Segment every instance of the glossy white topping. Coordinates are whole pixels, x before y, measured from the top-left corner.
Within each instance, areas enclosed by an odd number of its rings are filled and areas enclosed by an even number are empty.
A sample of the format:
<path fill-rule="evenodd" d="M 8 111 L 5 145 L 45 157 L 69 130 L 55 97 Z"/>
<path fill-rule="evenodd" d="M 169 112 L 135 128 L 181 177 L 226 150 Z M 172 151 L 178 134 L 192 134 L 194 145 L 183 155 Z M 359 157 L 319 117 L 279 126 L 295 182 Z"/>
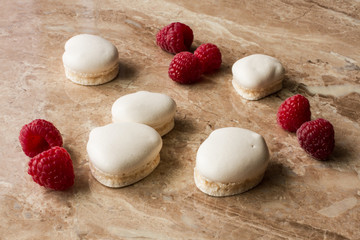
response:
<path fill-rule="evenodd" d="M 121 97 L 115 101 L 112 107 L 112 116 L 113 122 L 136 122 L 146 124 L 150 126 L 155 128 L 165 123 L 170 121 L 174 116 L 176 108 L 176 104 L 174 100 L 165 94 L 148 92 L 149 91 L 141 91 L 131 94 L 125 95 Z"/>
<path fill-rule="evenodd" d="M 96 168 L 106 173 L 113 174 L 120 174 L 129 172 L 140 168 L 156 158 L 162 147 L 162 140 L 157 131 L 147 125 L 136 123 L 113 123 L 102 127 L 97 127 L 90 132 L 87 148 L 89 159 Z"/>
<path fill-rule="evenodd" d="M 284 74 L 284 69 L 281 63 L 277 59 L 270 56 L 265 55 L 261 54 L 255 54 L 243 58 L 235 62 L 232 67 L 233 78 L 239 86 L 250 89 L 257 88 L 265 88 L 283 80 Z"/>
<path fill-rule="evenodd" d="M 265 140 L 261 135 L 246 129 L 231 127 L 214 130 L 209 136 L 201 145 L 198 150 L 196 160 L 196 168 L 202 176 L 212 181 L 224 183 L 239 182 L 254 178 L 260 174 L 264 173 L 268 163 L 269 157 L 269 152 Z"/>
<path fill-rule="evenodd" d="M 118 61 L 118 52 L 116 47 L 110 42 L 103 38 L 99 36 L 88 34 L 81 34 L 73 37 L 68 40 L 65 45 L 65 51 L 63 55 L 63 61 L 64 65 L 74 71 L 84 73 L 96 73 L 108 70 L 115 65 Z"/>

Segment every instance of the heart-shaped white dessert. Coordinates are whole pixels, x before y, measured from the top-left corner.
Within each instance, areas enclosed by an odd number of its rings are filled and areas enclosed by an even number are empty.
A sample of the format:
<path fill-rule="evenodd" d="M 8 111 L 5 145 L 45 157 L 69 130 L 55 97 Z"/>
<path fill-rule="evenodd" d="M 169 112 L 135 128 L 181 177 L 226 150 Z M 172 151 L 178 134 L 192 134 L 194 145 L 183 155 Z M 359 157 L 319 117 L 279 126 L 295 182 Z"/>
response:
<path fill-rule="evenodd" d="M 122 187 L 136 182 L 142 179 L 151 173 L 156 167 L 160 160 L 160 151 L 162 147 L 162 140 L 160 135 L 152 128 L 144 124 L 128 122 L 122 123 L 114 123 L 101 127 L 97 127 L 90 132 L 87 148 L 90 168 L 93 175 L 99 182 L 109 187 Z"/>

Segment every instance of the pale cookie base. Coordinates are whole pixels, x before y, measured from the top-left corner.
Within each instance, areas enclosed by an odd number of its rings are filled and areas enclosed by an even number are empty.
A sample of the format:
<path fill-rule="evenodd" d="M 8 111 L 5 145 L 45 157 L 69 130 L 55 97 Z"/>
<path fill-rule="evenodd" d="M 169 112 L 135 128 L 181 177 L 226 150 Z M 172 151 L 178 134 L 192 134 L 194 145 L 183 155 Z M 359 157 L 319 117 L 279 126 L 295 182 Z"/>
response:
<path fill-rule="evenodd" d="M 169 132 L 173 129 L 175 125 L 174 118 L 173 118 L 168 122 L 167 122 L 164 124 L 163 125 L 154 127 L 154 129 L 161 135 L 159 136 L 163 136 Z"/>
<path fill-rule="evenodd" d="M 118 188 L 133 184 L 134 183 L 139 181 L 147 176 L 156 168 L 160 161 L 160 154 L 158 154 L 155 159 L 151 161 L 140 169 L 138 169 L 132 172 L 117 175 L 105 173 L 97 168 L 89 161 L 89 164 L 91 172 L 95 179 L 99 181 L 102 184 L 108 187 L 114 188 Z"/>
<path fill-rule="evenodd" d="M 278 91 L 282 88 L 282 81 L 276 83 L 266 88 L 250 89 L 241 87 L 233 78 L 232 83 L 232 84 L 235 89 L 239 95 L 248 100 L 258 100 L 267 96 Z"/>
<path fill-rule="evenodd" d="M 98 85 L 103 84 L 112 80 L 116 77 L 119 71 L 119 62 L 112 67 L 108 70 L 103 72 L 93 74 L 89 74 L 78 72 L 72 70 L 68 67 L 64 65 L 66 77 L 72 81 L 73 82 L 82 85 Z"/>
<path fill-rule="evenodd" d="M 241 193 L 251 189 L 260 183 L 264 175 L 264 173 L 263 173 L 259 175 L 254 178 L 246 180 L 247 181 L 232 183 L 223 183 L 211 181 L 207 179 L 199 174 L 196 168 L 194 168 L 194 177 L 195 183 L 199 190 L 211 196 L 221 197 L 222 196 L 229 196 Z"/>

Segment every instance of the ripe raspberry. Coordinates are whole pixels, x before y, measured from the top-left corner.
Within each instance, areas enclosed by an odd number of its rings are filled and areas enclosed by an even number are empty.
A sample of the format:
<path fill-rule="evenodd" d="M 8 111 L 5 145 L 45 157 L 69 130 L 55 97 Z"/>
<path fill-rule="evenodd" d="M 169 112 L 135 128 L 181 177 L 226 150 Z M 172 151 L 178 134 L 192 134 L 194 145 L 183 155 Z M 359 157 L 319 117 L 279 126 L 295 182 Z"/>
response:
<path fill-rule="evenodd" d="M 58 129 L 51 123 L 45 120 L 41 119 L 36 119 L 30 123 L 23 126 L 20 132 L 19 139 L 20 143 L 25 154 L 30 157 L 34 157 L 38 154 L 55 146 L 62 146 L 63 142 L 61 135 Z"/>
<path fill-rule="evenodd" d="M 33 180 L 40 185 L 54 190 L 64 190 L 70 187 L 74 184 L 74 175 L 73 164 L 69 154 L 64 148 L 56 146 L 48 150 L 41 153 L 34 157 L 29 161 L 29 165 L 28 174 L 32 176 Z"/>
<path fill-rule="evenodd" d="M 219 49 L 216 45 L 209 43 L 205 44 L 203 44 L 198 47 L 194 53 L 195 56 L 197 56 L 202 64 L 204 73 L 209 73 L 214 71 L 220 68 L 222 61 L 221 57 L 221 53 Z"/>
<path fill-rule="evenodd" d="M 188 51 L 190 48 L 193 41 L 193 33 L 192 29 L 188 26 L 182 23 L 178 22 L 174 22 L 169 25 L 166 26 L 159 31 L 156 36 L 157 44 L 159 46 L 165 51 L 175 54 L 184 51 Z"/>
<path fill-rule="evenodd" d="M 299 144 L 305 151 L 313 157 L 320 160 L 326 160 L 332 152 L 334 148 L 335 143 L 334 136 L 334 129 L 332 125 L 329 121 L 319 118 L 319 119 L 307 122 L 301 125 L 301 126 L 296 132 Z"/>
<path fill-rule="evenodd" d="M 280 126 L 284 129 L 291 132 L 295 132 L 305 121 L 310 121 L 311 117 L 310 106 L 309 101 L 303 95 L 297 94 L 285 100 L 280 106 L 278 110 L 277 117 L 277 121 Z"/>
<path fill-rule="evenodd" d="M 201 68 L 201 62 L 196 56 L 189 52 L 182 52 L 177 54 L 176 54 L 170 64 L 168 72 L 169 76 L 172 80 L 182 84 L 187 84 L 196 82 L 200 81 L 200 77 L 202 73 Z"/>

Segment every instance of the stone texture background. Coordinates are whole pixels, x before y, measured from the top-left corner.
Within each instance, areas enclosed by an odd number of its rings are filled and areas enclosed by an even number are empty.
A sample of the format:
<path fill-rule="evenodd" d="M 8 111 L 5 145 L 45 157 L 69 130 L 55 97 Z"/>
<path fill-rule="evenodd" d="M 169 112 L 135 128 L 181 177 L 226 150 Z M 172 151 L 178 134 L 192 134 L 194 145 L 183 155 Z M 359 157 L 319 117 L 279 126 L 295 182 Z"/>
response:
<path fill-rule="evenodd" d="M 1 120 L 0 217 L 0 239 L 323 239 L 360 239 L 360 112 L 360 2 L 356 0 L 332 1 L 314 0 L 234 1 L 173 1 L 169 0 L 139 1 L 16 1 L 4 0 L 0 9 L 0 79 Z M 173 131 L 164 136 L 160 164 L 151 175 L 134 185 L 120 189 L 110 189 L 101 185 L 91 176 L 87 162 L 86 145 L 90 129 L 111 122 L 111 105 L 118 97 L 140 90 L 146 90 L 168 94 L 177 102 L 176 125 Z M 271 161 L 262 183 L 252 190 L 237 196 L 222 198 L 209 197 L 198 190 L 193 181 L 193 170 L 197 148 L 213 129 L 230 126 L 247 128 L 264 135 L 272 154 Z M 64 192 L 49 191 L 35 184 L 27 173 L 28 158 L 23 154 L 17 138 L 21 127 L 36 118 L 44 118 L 54 123 L 63 135 L 65 148 L 71 153 L 76 175 L 75 186 Z M 194 32 L 193 50 L 202 43 L 210 42 L 219 46 L 223 56 L 223 65 L 217 73 L 203 76 L 203 82 L 192 85 L 178 85 L 167 77 L 168 66 L 173 56 L 156 47 L 155 34 L 164 26 L 175 21 L 180 21 L 190 26 Z M 79 33 L 90 33 L 100 35 L 114 43 L 119 50 L 121 67 L 119 75 L 114 81 L 100 86 L 87 87 L 74 84 L 65 78 L 61 57 L 66 40 Z M 324 117 L 334 124 L 336 136 L 336 149 L 328 162 L 319 162 L 309 157 L 299 146 L 295 135 L 284 131 L 276 125 L 276 110 L 283 100 L 297 93 L 305 94 L 311 104 L 312 118 Z M 284 87 L 280 92 L 258 101 L 247 101 L 237 95 L 231 84 L 231 66 L 238 59 L 254 53 L 264 53 L 278 58 L 287 69 Z M 309 91 L 311 86 L 323 86 L 326 94 Z M 338 86 L 346 86 L 347 92 L 343 95 Z"/>

